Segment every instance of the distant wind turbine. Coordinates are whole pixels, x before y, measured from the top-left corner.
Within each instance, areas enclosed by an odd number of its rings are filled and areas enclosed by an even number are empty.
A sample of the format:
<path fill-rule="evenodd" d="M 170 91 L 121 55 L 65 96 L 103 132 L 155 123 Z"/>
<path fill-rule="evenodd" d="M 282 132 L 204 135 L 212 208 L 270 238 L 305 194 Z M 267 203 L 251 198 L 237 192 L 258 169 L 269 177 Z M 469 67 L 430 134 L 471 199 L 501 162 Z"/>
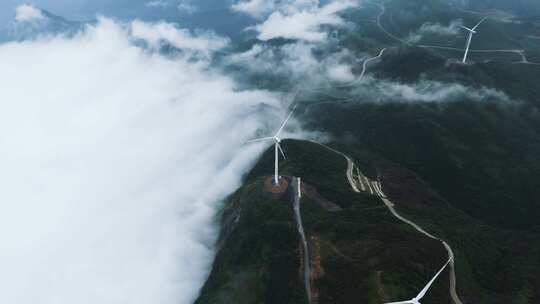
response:
<path fill-rule="evenodd" d="M 279 136 L 292 116 L 296 109 L 297 104 L 296 103 L 292 110 L 281 126 L 273 137 L 269 137 L 252 140 L 247 143 L 259 142 L 270 141 L 274 141 L 275 147 L 275 162 L 274 183 L 275 185 L 279 185 L 279 153 L 280 151 L 284 159 L 286 158 L 284 153 L 281 147 L 281 139 Z"/>
<path fill-rule="evenodd" d="M 447 262 L 433 278 L 416 297 L 410 300 L 406 301 L 395 302 L 387 303 L 385 304 L 421 304 L 420 301 L 425 295 L 431 286 L 437 278 L 444 270 L 451 261 L 452 259 L 451 257 Z"/>
<path fill-rule="evenodd" d="M 470 47 L 472 40 L 473 35 L 477 33 L 476 30 L 486 19 L 487 18 L 484 18 L 471 29 L 464 26 L 460 25 L 460 27 L 468 31 L 469 33 L 466 45 L 465 53 L 462 62 L 465 63 L 466 63 Z"/>

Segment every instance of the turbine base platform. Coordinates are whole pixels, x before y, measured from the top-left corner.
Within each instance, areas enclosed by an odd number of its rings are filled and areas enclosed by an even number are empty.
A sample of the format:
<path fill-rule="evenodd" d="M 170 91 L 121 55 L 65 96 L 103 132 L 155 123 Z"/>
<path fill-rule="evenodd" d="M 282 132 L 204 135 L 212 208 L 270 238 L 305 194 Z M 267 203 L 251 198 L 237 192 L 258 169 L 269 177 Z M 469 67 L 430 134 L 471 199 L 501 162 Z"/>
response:
<path fill-rule="evenodd" d="M 279 185 L 274 184 L 274 178 L 273 176 L 269 176 L 265 178 L 264 183 L 264 191 L 267 192 L 275 194 L 282 194 L 286 192 L 289 186 L 289 182 L 286 177 L 281 177 L 279 181 Z"/>
<path fill-rule="evenodd" d="M 475 64 L 476 63 L 472 60 L 468 60 L 468 61 L 464 63 L 461 59 L 453 58 L 455 59 L 448 59 L 446 62 L 446 67 L 454 67 L 471 66 Z"/>

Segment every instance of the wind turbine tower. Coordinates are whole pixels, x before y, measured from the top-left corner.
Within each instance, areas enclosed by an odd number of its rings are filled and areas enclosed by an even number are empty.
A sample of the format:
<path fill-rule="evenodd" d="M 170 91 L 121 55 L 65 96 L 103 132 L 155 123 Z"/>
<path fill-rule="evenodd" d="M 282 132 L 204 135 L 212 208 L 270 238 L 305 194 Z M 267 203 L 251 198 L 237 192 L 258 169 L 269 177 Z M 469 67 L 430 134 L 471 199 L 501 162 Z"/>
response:
<path fill-rule="evenodd" d="M 421 304 L 420 300 L 424 297 L 431 286 L 452 260 L 452 258 L 450 258 L 447 262 L 432 279 L 421 291 L 416 297 L 410 300 L 397 302 L 385 303 L 386 304 Z"/>
<path fill-rule="evenodd" d="M 281 147 L 281 139 L 279 136 L 294 113 L 297 105 L 295 105 L 292 110 L 274 136 L 270 137 L 262 138 L 248 141 L 248 143 L 258 142 L 273 141 L 274 143 L 275 156 L 274 169 L 274 176 L 273 181 L 276 186 L 280 184 L 279 181 L 280 178 L 279 173 L 279 154 L 280 152 L 284 159 L 286 158 L 284 153 Z"/>
<path fill-rule="evenodd" d="M 477 33 L 476 29 L 487 19 L 485 18 L 484 18 L 471 29 L 464 26 L 459 26 L 462 28 L 468 31 L 469 33 L 466 45 L 465 52 L 462 62 L 462 63 L 466 63 L 470 47 L 472 41 L 473 35 Z"/>

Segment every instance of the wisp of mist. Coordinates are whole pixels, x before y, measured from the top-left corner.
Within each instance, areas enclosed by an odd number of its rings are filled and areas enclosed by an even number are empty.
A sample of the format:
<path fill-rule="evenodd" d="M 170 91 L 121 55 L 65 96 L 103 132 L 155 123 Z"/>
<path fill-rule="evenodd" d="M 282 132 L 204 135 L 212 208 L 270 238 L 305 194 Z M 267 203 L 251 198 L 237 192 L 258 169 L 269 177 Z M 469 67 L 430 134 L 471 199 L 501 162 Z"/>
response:
<path fill-rule="evenodd" d="M 108 304 L 131 303 L 187 304 L 194 300 L 208 273 L 214 254 L 213 246 L 217 232 L 215 218 L 224 198 L 240 186 L 242 176 L 262 152 L 261 147 L 243 144 L 264 126 L 270 111 L 274 119 L 283 114 L 278 101 L 272 94 L 262 91 L 239 91 L 232 79 L 211 66 L 206 56 L 167 55 L 143 46 L 125 25 L 102 18 L 98 23 L 71 38 L 57 36 L 0 45 L 0 303 L 39 304 Z"/>

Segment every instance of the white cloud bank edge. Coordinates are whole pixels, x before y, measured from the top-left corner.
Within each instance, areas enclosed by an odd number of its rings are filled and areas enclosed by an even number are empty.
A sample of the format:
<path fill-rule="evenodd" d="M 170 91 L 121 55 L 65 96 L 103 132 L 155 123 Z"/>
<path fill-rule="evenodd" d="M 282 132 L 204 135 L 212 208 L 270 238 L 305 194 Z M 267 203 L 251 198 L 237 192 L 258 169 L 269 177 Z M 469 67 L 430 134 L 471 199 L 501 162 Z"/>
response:
<path fill-rule="evenodd" d="M 220 201 L 240 185 L 242 175 L 249 169 L 265 147 L 259 145 L 243 146 L 244 142 L 254 136 L 256 131 L 278 124 L 284 110 L 275 95 L 265 91 L 238 91 L 233 80 L 210 67 L 209 60 L 178 56 L 168 57 L 132 43 L 143 38 L 150 46 L 164 40 L 178 47 L 210 52 L 215 49 L 213 37 L 196 37 L 164 24 L 133 23 L 128 26 L 101 17 L 97 23 L 71 38 L 57 36 L 0 45 L 0 80 L 7 88 L 0 93 L 0 128 L 7 130 L 0 140 L 2 152 L 0 182 L 7 186 L 0 194 L 0 269 L 0 283 L 4 287 L 0 299 L 4 303 L 135 303 L 192 303 L 208 274 L 213 257 L 213 245 L 217 231 L 213 221 Z"/>

